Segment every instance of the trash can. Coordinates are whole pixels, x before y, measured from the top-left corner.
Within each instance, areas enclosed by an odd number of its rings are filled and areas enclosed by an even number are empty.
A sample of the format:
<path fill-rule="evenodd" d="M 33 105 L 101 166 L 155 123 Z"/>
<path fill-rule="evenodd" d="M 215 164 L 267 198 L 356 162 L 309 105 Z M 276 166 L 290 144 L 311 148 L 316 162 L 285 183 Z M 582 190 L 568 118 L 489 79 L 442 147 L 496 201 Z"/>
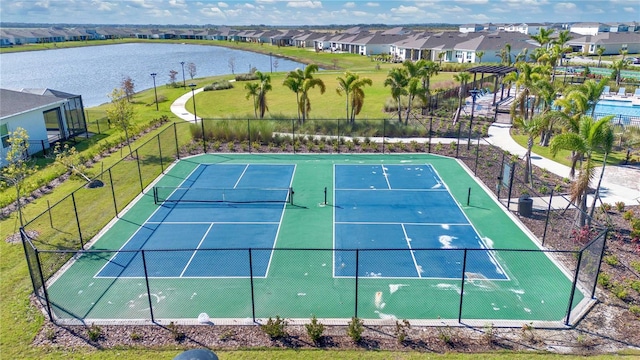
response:
<path fill-rule="evenodd" d="M 518 199 L 518 211 L 519 215 L 527 217 L 529 217 L 532 215 L 533 199 L 527 196 L 523 196 Z"/>

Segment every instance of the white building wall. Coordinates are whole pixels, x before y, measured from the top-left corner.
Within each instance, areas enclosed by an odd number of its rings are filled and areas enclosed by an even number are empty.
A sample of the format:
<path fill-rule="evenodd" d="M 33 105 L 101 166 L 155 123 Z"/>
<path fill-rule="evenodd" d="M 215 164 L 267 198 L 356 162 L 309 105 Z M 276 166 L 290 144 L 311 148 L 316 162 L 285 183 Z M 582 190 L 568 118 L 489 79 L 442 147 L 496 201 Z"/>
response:
<path fill-rule="evenodd" d="M 20 127 L 26 130 L 29 137 L 30 144 L 29 155 L 43 150 L 41 144 L 35 145 L 36 142 L 42 141 L 45 148 L 49 148 L 49 144 L 43 114 L 47 109 L 39 109 L 34 111 L 18 115 L 0 120 L 0 125 L 7 124 L 8 131 L 11 132 L 15 131 L 19 127 Z M 6 164 L 6 153 L 10 148 L 3 148 L 1 152 L 0 167 L 5 166 Z M 54 106 L 49 109 L 58 107 Z"/>

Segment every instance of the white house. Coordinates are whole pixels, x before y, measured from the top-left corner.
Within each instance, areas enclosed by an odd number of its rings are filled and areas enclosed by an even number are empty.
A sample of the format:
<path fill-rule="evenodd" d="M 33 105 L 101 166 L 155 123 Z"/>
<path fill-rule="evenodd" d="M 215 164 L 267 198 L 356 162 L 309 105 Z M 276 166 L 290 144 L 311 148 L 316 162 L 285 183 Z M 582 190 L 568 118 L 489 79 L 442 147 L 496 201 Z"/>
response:
<path fill-rule="evenodd" d="M 581 23 L 575 23 L 570 26 L 570 31 L 577 34 L 584 35 L 596 35 L 603 32 L 607 32 L 610 30 L 610 26 L 601 23 L 595 22 L 583 22 Z"/>
<path fill-rule="evenodd" d="M 0 167 L 6 165 L 6 152 L 9 147 L 8 139 L 11 133 L 19 127 L 24 128 L 29 136 L 29 155 L 50 149 L 50 144 L 55 142 L 86 131 L 86 124 L 81 97 L 47 89 L 41 90 L 17 91 L 5 89 L 0 89 L 0 134 L 1 146 Z"/>

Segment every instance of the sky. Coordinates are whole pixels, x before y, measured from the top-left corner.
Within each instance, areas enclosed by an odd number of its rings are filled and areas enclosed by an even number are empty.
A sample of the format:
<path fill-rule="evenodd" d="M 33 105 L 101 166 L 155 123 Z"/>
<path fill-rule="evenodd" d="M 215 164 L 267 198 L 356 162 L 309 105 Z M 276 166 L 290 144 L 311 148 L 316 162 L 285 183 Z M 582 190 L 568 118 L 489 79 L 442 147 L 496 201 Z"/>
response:
<path fill-rule="evenodd" d="M 328 0 L 294 0 L 290 1 L 270 0 L 221 1 L 203 0 L 0 0 L 0 22 L 11 22 L 65 24 L 95 24 L 218 25 L 320 25 L 385 24 L 390 25 L 439 23 L 460 24 L 476 23 L 571 22 L 621 22 L 640 21 L 640 0 L 451 0 L 387 1 L 365 0 L 342 1 Z"/>

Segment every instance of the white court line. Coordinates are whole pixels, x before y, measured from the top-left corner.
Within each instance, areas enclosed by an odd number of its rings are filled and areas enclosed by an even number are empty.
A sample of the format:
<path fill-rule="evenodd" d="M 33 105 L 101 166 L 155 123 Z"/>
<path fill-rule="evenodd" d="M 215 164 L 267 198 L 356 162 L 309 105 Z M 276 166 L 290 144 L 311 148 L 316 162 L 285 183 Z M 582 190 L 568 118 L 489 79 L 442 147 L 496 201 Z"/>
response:
<path fill-rule="evenodd" d="M 433 188 L 411 189 L 382 189 L 370 188 L 366 189 L 358 188 L 341 188 L 335 190 L 340 191 L 382 191 L 405 192 L 440 192 L 447 191 L 446 189 L 440 188 Z"/>
<path fill-rule="evenodd" d="M 174 222 L 164 221 L 162 222 L 148 222 L 145 224 L 159 224 L 182 225 L 197 225 L 208 224 L 212 223 L 210 221 L 202 222 Z M 252 224 L 265 224 L 276 225 L 280 223 L 276 222 L 245 222 L 241 221 L 237 222 L 220 222 L 216 221 L 216 224 L 235 224 L 233 225 L 241 224 L 245 225 Z"/>
<path fill-rule="evenodd" d="M 388 178 L 388 174 L 386 173 L 386 169 L 384 164 L 382 164 L 381 167 L 383 175 L 388 186 L 389 191 L 390 190 L 392 189 Z"/>
<path fill-rule="evenodd" d="M 410 251 L 411 256 L 413 260 L 416 271 L 418 275 L 418 278 L 422 278 L 419 266 L 415 257 L 414 251 L 413 250 L 411 246 L 410 240 L 406 231 L 404 224 L 401 224 L 405 239 L 407 241 L 407 245 Z"/>
<path fill-rule="evenodd" d="M 238 179 L 235 184 L 234 183 L 233 189 L 237 189 L 236 188 L 246 172 L 249 166 L 249 164 L 247 164 L 244 169 L 242 173 L 240 175 Z"/>
<path fill-rule="evenodd" d="M 192 261 L 201 245 L 212 228 L 214 224 L 215 223 L 210 223 L 210 225 L 205 233 L 202 237 L 199 243 L 190 258 L 188 262 L 183 269 L 179 277 L 182 277 Z"/>
<path fill-rule="evenodd" d="M 379 221 L 369 222 L 359 221 L 357 222 L 334 222 L 335 224 L 360 225 L 369 225 L 373 224 L 386 225 L 401 225 L 424 226 L 440 226 L 444 225 L 455 226 L 473 226 L 469 223 L 418 223 L 396 222 L 377 222 Z"/>

